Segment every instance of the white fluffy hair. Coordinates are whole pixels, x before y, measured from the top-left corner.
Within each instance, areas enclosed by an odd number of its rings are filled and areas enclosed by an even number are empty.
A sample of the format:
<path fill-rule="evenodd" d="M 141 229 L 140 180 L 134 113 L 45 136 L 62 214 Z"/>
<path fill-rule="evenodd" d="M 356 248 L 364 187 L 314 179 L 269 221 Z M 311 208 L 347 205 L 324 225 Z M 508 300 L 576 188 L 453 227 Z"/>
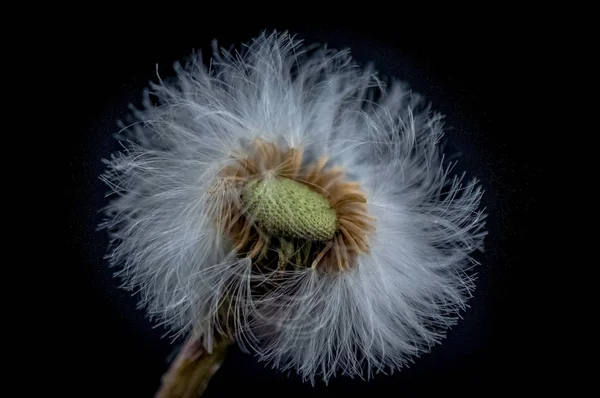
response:
<path fill-rule="evenodd" d="M 123 152 L 113 155 L 102 178 L 110 186 L 113 198 L 106 210 L 106 226 L 114 237 L 109 256 L 111 263 L 119 266 L 127 287 L 138 293 L 148 313 L 176 335 L 196 333 L 211 351 L 215 331 L 220 331 L 217 315 L 225 297 L 229 297 L 229 311 L 235 315 L 237 341 L 242 347 L 281 370 L 292 369 L 311 382 L 343 374 L 368 378 L 375 372 L 397 370 L 438 342 L 459 316 L 474 288 L 472 251 L 482 247 L 485 214 L 479 207 L 482 192 L 477 181 L 464 182 L 462 177 L 450 177 L 451 166 L 445 166 L 438 145 L 443 132 L 442 116 L 431 112 L 422 99 L 397 82 L 386 88 L 373 71 L 355 65 L 348 52 L 333 51 L 324 47 L 308 49 L 288 33 L 263 33 L 237 53 L 215 49 L 209 68 L 195 54 L 185 66 L 175 64 L 176 78 L 150 85 L 159 102 L 152 104 L 147 94 L 142 110 L 133 110 L 137 121 L 124 130 Z M 326 274 L 310 268 L 285 271 L 285 280 L 266 293 L 256 294 L 250 286 L 270 278 L 252 268 L 252 260 L 236 253 L 229 238 L 219 233 L 212 221 L 217 207 L 206 193 L 232 152 L 244 150 L 243 142 L 257 138 L 302 148 L 312 157 L 328 156 L 332 164 L 342 166 L 350 180 L 357 180 L 368 198 L 368 211 L 376 220 L 376 227 L 370 238 L 370 252 L 361 254 L 352 270 Z"/>

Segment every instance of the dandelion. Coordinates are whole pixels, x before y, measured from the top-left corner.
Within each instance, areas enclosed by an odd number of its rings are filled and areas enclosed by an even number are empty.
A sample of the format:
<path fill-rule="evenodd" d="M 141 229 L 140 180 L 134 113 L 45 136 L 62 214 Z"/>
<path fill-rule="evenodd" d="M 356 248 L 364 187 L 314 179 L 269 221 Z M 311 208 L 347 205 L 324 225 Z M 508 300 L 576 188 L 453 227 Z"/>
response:
<path fill-rule="evenodd" d="M 112 192 L 104 226 L 113 237 L 109 257 L 127 287 L 137 292 L 149 315 L 170 329 L 173 337 L 187 336 L 187 342 L 164 378 L 159 396 L 199 396 L 224 356 L 227 345 L 235 343 L 280 370 L 294 370 L 310 383 L 340 375 L 368 378 L 376 372 L 397 370 L 441 340 L 455 322 L 475 286 L 472 252 L 482 247 L 485 213 L 480 207 L 481 190 L 478 181 L 452 175 L 452 167 L 444 164 L 438 145 L 443 132 L 442 116 L 431 111 L 422 98 L 398 82 L 387 88 L 372 70 L 359 67 L 345 50 L 307 49 L 288 33 L 263 33 L 237 53 L 215 49 L 208 68 L 196 54 L 184 65 L 175 65 L 176 78 L 151 85 L 156 104 L 147 92 L 143 109 L 133 111 L 136 121 L 122 132 L 123 150 L 109 158 L 103 178 Z"/>

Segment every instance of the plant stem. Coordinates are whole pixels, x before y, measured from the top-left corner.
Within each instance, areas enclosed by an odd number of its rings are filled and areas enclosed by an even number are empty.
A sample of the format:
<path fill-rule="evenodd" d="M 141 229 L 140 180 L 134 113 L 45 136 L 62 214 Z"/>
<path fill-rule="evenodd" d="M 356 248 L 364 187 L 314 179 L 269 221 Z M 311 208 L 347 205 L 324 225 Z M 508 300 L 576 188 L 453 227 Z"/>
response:
<path fill-rule="evenodd" d="M 219 368 L 225 358 L 226 353 L 229 345 L 233 343 L 229 340 L 218 341 L 214 344 L 212 352 L 208 353 L 204 348 L 200 340 L 196 338 L 190 338 L 180 350 L 176 358 L 165 375 L 163 376 L 161 386 L 154 398 L 196 398 L 201 396 L 207 387 L 210 380 Z"/>

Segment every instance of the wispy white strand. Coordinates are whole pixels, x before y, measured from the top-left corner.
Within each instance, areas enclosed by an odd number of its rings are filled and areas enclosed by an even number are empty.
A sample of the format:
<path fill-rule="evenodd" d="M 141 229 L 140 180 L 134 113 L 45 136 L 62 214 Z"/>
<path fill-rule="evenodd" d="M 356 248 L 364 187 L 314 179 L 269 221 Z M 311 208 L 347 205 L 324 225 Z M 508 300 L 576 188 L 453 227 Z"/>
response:
<path fill-rule="evenodd" d="M 441 340 L 447 328 L 454 324 L 474 288 L 474 278 L 468 271 L 475 263 L 470 254 L 483 245 L 485 215 L 479 207 L 482 192 L 477 182 L 449 176 L 453 170 L 443 166 L 437 144 L 443 132 L 442 117 L 430 111 L 421 98 L 398 83 L 387 89 L 371 70 L 358 68 L 347 53 L 323 49 L 308 53 L 289 34 L 261 34 L 240 53 L 216 51 L 208 69 L 197 54 L 186 66 L 176 65 L 177 79 L 152 85 L 151 90 L 161 103 L 152 106 L 147 92 L 143 109 L 133 111 L 137 121 L 122 132 L 123 150 L 107 161 L 107 171 L 102 177 L 113 193 L 104 226 L 110 230 L 115 241 L 110 254 L 111 263 L 119 266 L 125 286 L 139 293 L 142 305 L 157 321 L 171 328 L 175 336 L 193 331 L 203 337 L 210 350 L 214 329 L 219 330 L 217 315 L 224 296 L 231 297 L 227 311 L 234 316 L 240 345 L 281 370 L 293 369 L 312 382 L 318 377 L 326 381 L 339 374 L 369 378 L 376 371 L 390 371 L 403 366 Z M 354 270 L 326 276 L 309 269 L 288 271 L 267 294 L 255 295 L 250 284 L 270 282 L 270 276 L 256 273 L 249 259 L 239 258 L 227 236 L 221 236 L 215 222 L 220 204 L 206 195 L 217 174 L 234 151 L 244 151 L 244 143 L 257 137 L 286 146 L 302 146 L 310 160 L 329 155 L 331 165 L 341 165 L 367 194 L 369 211 L 377 220 L 370 253 L 361 255 Z"/>

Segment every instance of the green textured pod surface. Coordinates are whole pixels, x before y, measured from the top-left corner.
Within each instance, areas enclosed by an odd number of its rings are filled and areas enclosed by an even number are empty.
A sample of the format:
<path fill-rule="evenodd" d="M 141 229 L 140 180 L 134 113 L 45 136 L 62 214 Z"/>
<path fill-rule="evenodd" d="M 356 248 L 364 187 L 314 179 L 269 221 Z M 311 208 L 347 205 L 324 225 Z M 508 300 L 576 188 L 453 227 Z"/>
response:
<path fill-rule="evenodd" d="M 330 206 L 326 198 L 302 184 L 288 178 L 271 178 L 269 179 L 252 181 L 244 187 L 243 199 L 248 215 L 261 227 L 271 234 L 284 237 L 295 238 L 317 241 L 323 241 L 332 239 L 337 231 L 337 214 Z"/>

